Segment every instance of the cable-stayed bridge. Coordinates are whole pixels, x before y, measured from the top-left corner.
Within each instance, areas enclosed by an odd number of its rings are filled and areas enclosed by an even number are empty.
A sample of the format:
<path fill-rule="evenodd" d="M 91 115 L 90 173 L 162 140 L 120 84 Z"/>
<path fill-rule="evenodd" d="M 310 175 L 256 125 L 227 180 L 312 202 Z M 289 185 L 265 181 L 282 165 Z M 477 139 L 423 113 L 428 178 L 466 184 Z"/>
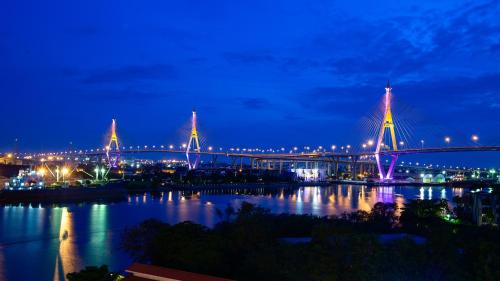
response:
<path fill-rule="evenodd" d="M 187 142 L 179 146 L 175 145 L 158 145 L 120 146 L 118 135 L 116 120 L 112 120 L 110 139 L 105 146 L 101 148 L 39 153 L 24 153 L 10 154 L 11 157 L 35 161 L 68 160 L 95 157 L 105 160 L 110 169 L 119 166 L 121 155 L 126 154 L 160 153 L 167 154 L 184 154 L 189 168 L 193 170 L 199 167 L 202 156 L 211 158 L 211 163 L 215 164 L 218 157 L 226 157 L 231 159 L 232 165 L 243 167 L 243 162 L 248 162 L 251 169 L 283 169 L 285 164 L 289 167 L 298 167 L 297 163 L 303 163 L 305 167 L 318 167 L 319 163 L 325 165 L 330 173 L 338 171 L 338 164 L 348 164 L 352 170 L 352 175 L 356 175 L 358 171 L 367 172 L 373 175 L 378 175 L 381 181 L 389 181 L 393 179 L 394 171 L 400 156 L 416 154 L 454 153 L 500 151 L 500 145 L 480 145 L 476 143 L 478 137 L 473 134 L 472 139 L 476 144 L 468 146 L 450 146 L 450 137 L 445 137 L 446 146 L 440 147 L 424 147 L 422 139 L 422 146 L 418 148 L 405 147 L 404 142 L 398 139 L 397 132 L 392 110 L 392 89 L 388 81 L 385 89 L 383 117 L 378 127 L 378 133 L 375 139 L 363 144 L 361 151 L 357 151 L 348 145 L 339 147 L 334 145 L 327 149 L 320 146 L 314 150 L 307 146 L 302 149 L 295 147 L 288 149 L 283 148 L 273 149 L 245 148 L 226 148 L 210 146 L 202 147 L 198 138 L 197 119 L 196 110 L 192 112 L 190 133 L 187 138 Z"/>

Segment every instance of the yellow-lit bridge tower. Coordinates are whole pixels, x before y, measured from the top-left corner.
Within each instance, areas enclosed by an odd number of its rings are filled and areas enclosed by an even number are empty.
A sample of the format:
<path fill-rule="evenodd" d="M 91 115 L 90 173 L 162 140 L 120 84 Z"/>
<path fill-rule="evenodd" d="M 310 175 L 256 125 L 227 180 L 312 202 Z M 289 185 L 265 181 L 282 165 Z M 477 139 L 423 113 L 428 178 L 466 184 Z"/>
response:
<path fill-rule="evenodd" d="M 111 167 L 116 167 L 118 162 L 119 162 L 120 152 L 119 143 L 118 138 L 116 132 L 116 120 L 112 118 L 111 135 L 108 145 L 106 147 L 106 154 L 108 161 L 108 165 Z M 113 143 L 114 145 L 114 150 L 113 147 Z"/>
<path fill-rule="evenodd" d="M 198 137 L 197 130 L 197 119 L 196 112 L 193 108 L 192 115 L 191 130 L 191 134 L 187 145 L 186 152 L 186 156 L 188 164 L 189 169 L 192 170 L 197 168 L 200 161 L 200 154 L 201 150 Z M 191 161 L 190 156 L 190 151 L 196 152 L 195 153 L 195 157 L 194 162 Z"/>
<path fill-rule="evenodd" d="M 379 172 L 380 180 L 393 180 L 393 173 L 398 156 L 397 154 L 391 154 L 391 162 L 387 172 L 385 172 L 380 157 L 380 152 L 384 147 L 383 140 L 386 129 L 389 129 L 391 138 L 393 152 L 398 150 L 397 144 L 392 113 L 391 109 L 392 89 L 388 80 L 385 90 L 386 90 L 384 103 L 385 107 L 383 122 L 382 122 L 378 137 L 375 155 Z"/>

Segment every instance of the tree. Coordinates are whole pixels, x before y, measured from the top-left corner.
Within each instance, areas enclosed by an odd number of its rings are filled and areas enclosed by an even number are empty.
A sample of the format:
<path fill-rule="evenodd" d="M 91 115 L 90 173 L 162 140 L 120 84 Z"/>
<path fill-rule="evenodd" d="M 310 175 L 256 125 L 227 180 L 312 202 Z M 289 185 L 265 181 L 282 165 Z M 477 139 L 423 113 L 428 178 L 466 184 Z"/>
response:
<path fill-rule="evenodd" d="M 369 220 L 377 230 L 385 230 L 389 229 L 394 226 L 398 219 L 395 214 L 398 206 L 394 203 L 387 203 L 379 202 L 374 205 L 371 211 L 369 216 Z"/>
<path fill-rule="evenodd" d="M 407 203 L 406 203 L 400 218 L 400 222 L 402 223 L 404 228 L 411 229 L 428 230 L 432 225 L 436 225 L 442 222 L 442 217 L 450 212 L 447 201 L 443 199 L 439 200 L 422 200 L 418 199 L 416 200 L 411 200 Z"/>
<path fill-rule="evenodd" d="M 229 206 L 225 211 L 218 211 L 221 218 L 227 218 L 211 229 L 188 221 L 171 226 L 154 220 L 147 221 L 134 228 L 127 230 L 125 246 L 134 257 L 141 257 L 153 264 L 244 281 L 249 280 L 323 280 L 421 280 L 498 280 L 499 273 L 498 266 L 498 229 L 448 223 L 440 217 L 448 210 L 446 201 L 417 200 L 408 202 L 401 218 L 405 223 L 402 230 L 413 235 L 388 235 L 385 240 L 380 234 L 397 231 L 395 204 L 377 203 L 369 214 L 361 211 L 340 217 L 318 217 L 310 215 L 272 214 L 267 210 L 245 202 L 236 210 Z M 290 239 L 288 238 L 308 238 L 312 239 Z M 89 279 L 69 279 L 78 281 Z"/>
<path fill-rule="evenodd" d="M 119 275 L 114 272 L 109 272 L 107 265 L 102 265 L 101 267 L 93 266 L 88 266 L 84 269 L 79 272 L 68 273 L 66 276 L 69 281 L 113 281 L 117 280 Z"/>
<path fill-rule="evenodd" d="M 122 249 L 126 252 L 131 255 L 134 260 L 143 262 L 148 261 L 151 256 L 153 247 L 152 240 L 157 237 L 160 233 L 164 231 L 170 227 L 169 225 L 157 220 L 153 219 L 149 219 L 134 227 L 125 229 L 122 235 L 122 241 L 121 245 Z"/>

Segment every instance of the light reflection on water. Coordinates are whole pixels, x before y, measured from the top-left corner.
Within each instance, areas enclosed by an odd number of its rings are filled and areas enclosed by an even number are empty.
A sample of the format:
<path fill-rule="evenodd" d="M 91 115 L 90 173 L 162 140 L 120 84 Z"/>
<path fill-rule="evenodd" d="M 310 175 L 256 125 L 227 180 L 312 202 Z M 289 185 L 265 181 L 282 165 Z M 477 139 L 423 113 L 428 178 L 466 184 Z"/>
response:
<path fill-rule="evenodd" d="M 26 206 L 0 206 L 0 280 L 63 280 L 66 273 L 78 270 L 87 265 L 95 265 L 108 264 L 112 270 L 121 270 L 129 265 L 131 261 L 119 248 L 120 235 L 126 226 L 133 226 L 148 218 L 156 218 L 172 224 L 188 220 L 212 226 L 220 220 L 216 215 L 216 209 L 224 210 L 228 204 L 236 206 L 245 201 L 270 209 L 273 213 L 286 213 L 311 214 L 320 216 L 340 214 L 357 210 L 369 211 L 376 202 L 395 202 L 400 208 L 409 199 L 450 198 L 463 195 L 464 190 L 460 188 L 424 187 L 373 187 L 342 185 L 325 187 L 306 187 L 298 189 L 281 189 L 270 191 L 262 189 L 254 190 L 235 189 L 225 193 L 215 189 L 201 192 L 163 192 L 156 194 L 143 193 L 129 196 L 125 202 L 102 204 L 81 204 L 62 207 Z"/>
<path fill-rule="evenodd" d="M 73 242 L 69 240 L 74 233 L 72 232 L 74 231 L 73 227 L 74 221 L 70 212 L 68 212 L 68 208 L 64 207 L 60 216 L 59 235 L 59 250 L 56 257 L 55 263 L 54 276 L 53 280 L 59 280 L 64 279 L 65 273 L 69 272 L 73 272 L 81 268 L 81 259 L 79 254 Z"/>

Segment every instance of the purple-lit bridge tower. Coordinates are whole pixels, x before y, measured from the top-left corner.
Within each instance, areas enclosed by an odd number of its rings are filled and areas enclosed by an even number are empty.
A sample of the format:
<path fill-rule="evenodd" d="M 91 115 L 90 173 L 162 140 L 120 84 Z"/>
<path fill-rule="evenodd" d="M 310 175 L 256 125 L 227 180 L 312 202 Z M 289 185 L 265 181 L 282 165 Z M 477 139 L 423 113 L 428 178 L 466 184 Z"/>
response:
<path fill-rule="evenodd" d="M 384 101 L 384 117 L 380 129 L 378 136 L 376 149 L 375 152 L 375 156 L 378 168 L 380 179 L 383 181 L 388 181 L 393 179 L 394 169 L 397 161 L 398 155 L 397 153 L 390 154 L 391 160 L 389 167 L 387 171 L 384 170 L 384 167 L 381 161 L 381 157 L 380 152 L 385 149 L 390 149 L 390 146 L 383 143 L 386 128 L 390 132 L 392 151 L 397 152 L 398 149 L 397 144 L 395 131 L 392 112 L 391 109 L 392 89 L 389 80 L 385 89 L 386 91 Z"/>

